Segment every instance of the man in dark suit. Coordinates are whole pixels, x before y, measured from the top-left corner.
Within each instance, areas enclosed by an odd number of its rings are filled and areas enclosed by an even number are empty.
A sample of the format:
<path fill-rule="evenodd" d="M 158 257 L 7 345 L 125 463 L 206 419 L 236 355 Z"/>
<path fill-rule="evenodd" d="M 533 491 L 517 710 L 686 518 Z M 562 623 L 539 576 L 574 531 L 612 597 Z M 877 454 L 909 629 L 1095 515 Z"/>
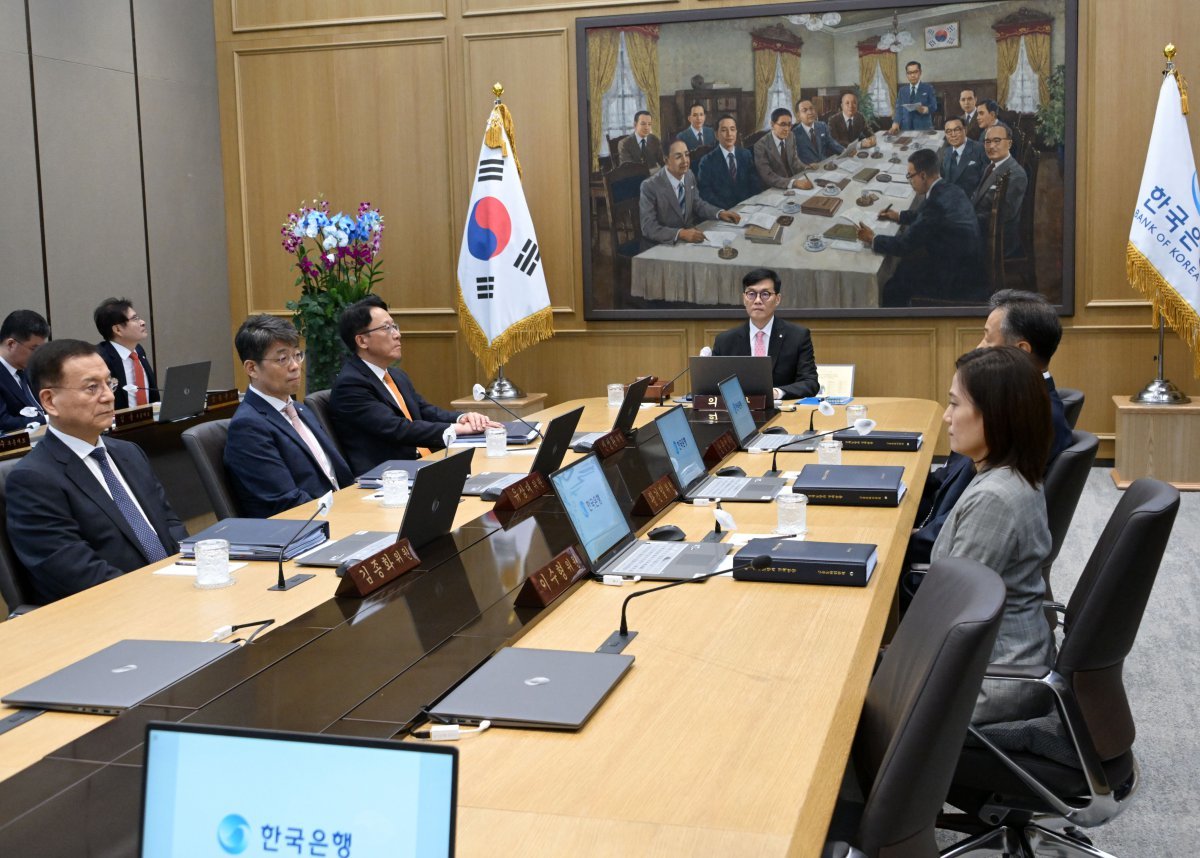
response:
<path fill-rule="evenodd" d="M 866 142 L 867 146 L 874 145 L 873 132 L 863 115 L 858 112 L 858 100 L 853 92 L 844 92 L 840 99 L 840 110 L 828 119 L 828 125 L 830 133 L 837 142 L 844 147 L 861 140 Z"/>
<path fill-rule="evenodd" d="M 700 195 L 703 200 L 721 209 L 731 209 L 761 190 L 750 150 L 736 146 L 738 133 L 735 118 L 729 114 L 724 114 L 718 119 L 717 132 L 719 146 L 702 158 L 699 168 L 698 186 Z"/>
<path fill-rule="evenodd" d="M 981 144 L 967 137 L 962 119 L 957 118 L 947 119 L 944 127 L 946 142 L 939 154 L 941 174 L 945 180 L 960 187 L 969 196 L 973 195 L 979 184 L 987 160 Z"/>
<path fill-rule="evenodd" d="M 976 96 L 973 89 L 965 89 L 960 92 L 959 104 L 963 112 L 960 118 L 966 131 L 966 135 L 969 139 L 977 141 L 982 137 L 982 129 L 977 121 L 978 113 L 976 105 Z"/>
<path fill-rule="evenodd" d="M 690 158 L 686 145 L 677 139 L 670 145 L 665 169 L 642 183 L 640 190 L 639 212 L 644 250 L 656 244 L 673 244 L 679 241 L 699 243 L 704 241 L 704 233 L 694 227 L 705 220 L 718 219 L 733 223 L 740 222 L 740 217 L 736 213 L 719 209 L 701 198 L 698 192 L 695 176 L 690 169 Z"/>
<path fill-rule="evenodd" d="M 246 394 L 231 420 L 224 455 L 224 463 L 232 489 L 245 516 L 269 517 L 351 484 L 353 475 L 314 415 L 292 398 L 299 388 L 304 354 L 299 348 L 299 335 L 291 323 L 266 314 L 249 317 L 235 335 L 235 346 L 250 381 Z"/>
<path fill-rule="evenodd" d="M 187 537 L 186 529 L 171 508 L 144 452 L 133 443 L 100 438 L 113 420 L 115 382 L 94 346 L 80 340 L 57 340 L 40 348 L 29 363 L 31 385 L 50 421 L 45 437 L 10 473 L 6 481 L 8 537 L 27 574 L 36 601 L 44 605 L 177 553 L 179 540 Z"/>
<path fill-rule="evenodd" d="M 701 146 L 715 146 L 716 138 L 712 129 L 705 125 L 706 113 L 704 106 L 698 102 L 691 104 L 689 111 L 689 126 L 680 132 L 676 137 L 687 145 L 689 151 L 693 151 Z"/>
<path fill-rule="evenodd" d="M 792 136 L 798 158 L 807 166 L 816 166 L 832 156 L 841 154 L 845 148 L 833 138 L 826 123 L 818 121 L 816 111 L 811 101 L 803 100 L 797 104 L 797 123 L 792 127 Z"/>
<path fill-rule="evenodd" d="M 743 276 L 743 297 L 750 322 L 725 331 L 714 338 L 713 355 L 731 355 L 770 356 L 773 360 L 774 399 L 788 397 L 803 398 L 818 393 L 819 385 L 811 336 L 807 328 L 774 316 L 780 300 L 781 282 L 777 272 L 767 269 L 756 269 Z"/>
<path fill-rule="evenodd" d="M 783 189 L 793 188 L 812 189 L 813 183 L 803 174 L 805 166 L 796 153 L 791 137 L 793 118 L 788 108 L 778 108 L 771 113 L 770 133 L 764 134 L 753 146 L 754 163 L 762 186 Z"/>
<path fill-rule="evenodd" d="M 141 344 L 148 338 L 147 325 L 127 298 L 107 298 L 94 310 L 94 322 L 103 341 L 97 345 L 98 352 L 104 359 L 112 376 L 118 381 L 115 406 L 118 410 L 160 401 L 155 373 Z"/>
<path fill-rule="evenodd" d="M 433 449 L 443 448 L 443 432 L 451 425 L 459 435 L 479 434 L 489 427 L 501 425 L 476 412 L 458 413 L 439 408 L 421 397 L 405 372 L 392 366 L 402 357 L 401 334 L 382 299 L 373 294 L 343 310 L 339 323 L 339 334 L 353 356 L 347 358 L 333 386 L 330 407 L 334 428 L 346 452 L 352 472 L 359 475 L 390 459 L 415 459 Z"/>
<path fill-rule="evenodd" d="M 653 172 L 664 164 L 664 156 L 660 139 L 651 132 L 652 118 L 650 112 L 642 110 L 635 113 L 633 133 L 621 139 L 618 145 L 618 164 L 636 163 L 643 164 Z"/>
<path fill-rule="evenodd" d="M 896 236 L 877 235 L 861 222 L 858 227 L 858 238 L 877 252 L 902 257 L 896 272 L 883 288 L 882 306 L 908 306 L 912 298 L 919 295 L 944 300 L 981 300 L 983 290 L 978 227 L 968 197 L 960 188 L 941 179 L 937 155 L 931 149 L 921 149 L 908 156 L 908 178 L 916 194 L 925 194 L 925 202 L 918 209 L 899 212 L 887 210 L 878 215 L 878 219 L 898 222 L 907 228 Z"/>
<path fill-rule="evenodd" d="M 26 368 L 34 352 L 48 340 L 50 331 L 47 321 L 33 310 L 17 310 L 8 314 L 0 326 L 0 433 L 25 429 L 31 423 L 45 424 L 46 418 L 36 395 L 30 386 Z"/>
<path fill-rule="evenodd" d="M 922 68 L 920 62 L 912 61 L 904 66 L 908 83 L 899 85 L 895 101 L 895 119 L 889 133 L 895 134 L 899 131 L 926 130 L 933 128 L 933 116 L 937 108 L 937 99 L 932 85 L 922 81 Z M 910 108 L 903 105 L 915 105 Z"/>
<path fill-rule="evenodd" d="M 1009 257 L 1019 255 L 1021 250 L 1019 226 L 1023 199 L 1028 186 L 1028 177 L 1023 168 L 1011 155 L 1012 140 L 1010 127 L 996 121 L 985 130 L 984 141 L 984 150 L 989 163 L 971 199 L 978 220 L 980 235 L 986 235 L 991 223 L 991 212 L 996 193 L 996 186 L 1002 176 L 1009 176 L 1001 214 L 1004 225 L 1003 230 L 1004 256 Z"/>

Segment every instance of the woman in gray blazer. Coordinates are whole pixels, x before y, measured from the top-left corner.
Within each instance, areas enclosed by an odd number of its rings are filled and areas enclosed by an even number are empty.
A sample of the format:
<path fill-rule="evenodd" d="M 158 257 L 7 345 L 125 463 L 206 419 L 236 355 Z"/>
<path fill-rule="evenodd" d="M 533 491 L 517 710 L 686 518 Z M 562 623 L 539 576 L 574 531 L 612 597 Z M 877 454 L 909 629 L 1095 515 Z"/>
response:
<path fill-rule="evenodd" d="M 958 359 L 944 420 L 948 425 L 951 449 L 974 460 L 976 474 L 949 516 L 931 551 L 933 561 L 945 557 L 968 557 L 991 567 L 1005 582 L 1007 594 L 1001 627 L 990 658 L 991 663 L 1019 665 L 1051 665 L 1055 652 L 1054 639 L 1043 614 L 1044 584 L 1041 568 L 1052 547 L 1041 484 L 1052 437 L 1049 399 L 1044 381 L 1025 353 L 1011 346 L 972 350 Z M 971 720 L 978 724 L 1022 719 L 1046 714 L 1052 702 L 1032 684 L 989 680 L 984 682 Z"/>

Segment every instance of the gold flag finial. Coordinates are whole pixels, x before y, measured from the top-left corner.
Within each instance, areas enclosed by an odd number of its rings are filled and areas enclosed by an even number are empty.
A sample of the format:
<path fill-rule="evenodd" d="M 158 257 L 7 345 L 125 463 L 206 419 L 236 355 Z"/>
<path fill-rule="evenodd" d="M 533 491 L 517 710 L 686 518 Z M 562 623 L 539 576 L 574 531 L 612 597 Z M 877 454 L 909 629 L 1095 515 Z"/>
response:
<path fill-rule="evenodd" d="M 504 91 L 503 85 L 499 82 L 495 82 L 492 86 L 492 91 L 496 100 L 499 101 Z"/>
<path fill-rule="evenodd" d="M 1163 48 L 1163 53 L 1168 62 L 1173 62 L 1173 59 L 1176 52 L 1176 48 L 1173 43 L 1169 43 Z"/>

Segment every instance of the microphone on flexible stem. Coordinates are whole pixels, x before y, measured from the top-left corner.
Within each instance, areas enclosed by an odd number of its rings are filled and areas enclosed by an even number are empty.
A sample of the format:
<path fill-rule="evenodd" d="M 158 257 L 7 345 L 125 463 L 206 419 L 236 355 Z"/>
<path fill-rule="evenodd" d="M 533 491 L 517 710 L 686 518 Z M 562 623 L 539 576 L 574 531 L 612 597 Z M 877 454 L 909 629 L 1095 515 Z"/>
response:
<path fill-rule="evenodd" d="M 658 407 L 664 407 L 665 398 L 668 387 L 690 370 L 690 364 L 667 382 L 661 386 Z M 699 351 L 699 357 L 707 357 L 712 355 L 712 351 L 710 347 L 706 346 Z"/>
<path fill-rule="evenodd" d="M 277 584 L 267 589 L 271 591 L 285 591 L 316 576 L 313 574 L 298 573 L 284 580 L 283 563 L 287 550 L 307 529 L 310 523 L 319 515 L 324 515 L 328 513 L 333 503 L 333 494 L 330 490 L 318 499 L 317 506 L 313 513 L 309 518 L 293 535 L 281 549 L 277 558 L 278 566 L 278 577 Z"/>
<path fill-rule="evenodd" d="M 484 387 L 480 384 L 476 383 L 473 387 L 472 394 L 475 401 L 481 401 L 486 398 L 486 399 L 499 407 L 513 417 L 519 422 L 523 423 L 535 432 L 544 443 L 545 439 L 538 427 L 519 416 L 488 393 Z"/>
<path fill-rule="evenodd" d="M 453 425 L 451 425 L 443 432 L 442 437 L 444 448 L 444 458 L 448 458 L 450 446 L 457 440 L 457 432 Z"/>
<path fill-rule="evenodd" d="M 614 632 L 595 652 L 620 653 L 638 633 L 629 631 L 627 621 L 627 606 L 632 599 L 679 585 L 700 582 L 724 574 L 723 570 L 676 581 L 630 594 L 622 603 L 620 629 Z M 727 571 L 731 573 L 746 568 L 764 569 L 771 564 L 770 555 L 763 554 L 755 557 L 747 563 L 740 564 Z"/>
<path fill-rule="evenodd" d="M 806 443 L 841 431 L 852 430 L 861 435 L 868 435 L 875 427 L 877 423 L 869 418 L 858 418 L 853 424 L 817 434 L 810 434 L 806 433 L 801 438 L 778 447 L 773 451 L 772 468 L 763 475 L 767 477 L 777 477 L 780 473 L 777 469 L 777 454 L 782 451 L 789 451 L 788 448 L 797 444 Z"/>

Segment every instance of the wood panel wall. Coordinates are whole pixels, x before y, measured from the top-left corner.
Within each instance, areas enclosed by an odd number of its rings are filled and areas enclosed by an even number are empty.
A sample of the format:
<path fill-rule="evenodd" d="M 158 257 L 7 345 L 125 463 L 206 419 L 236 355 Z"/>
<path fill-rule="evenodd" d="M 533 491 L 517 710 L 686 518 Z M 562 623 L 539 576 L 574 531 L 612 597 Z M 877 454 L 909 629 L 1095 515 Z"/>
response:
<path fill-rule="evenodd" d="M 347 209 L 369 199 L 385 213 L 383 297 L 393 306 L 407 338 L 404 364 L 426 396 L 443 404 L 466 393 L 482 372 L 457 333 L 454 298 L 457 257 L 471 181 L 495 80 L 501 81 L 516 122 L 517 143 L 555 311 L 556 337 L 512 360 L 508 372 L 528 390 L 547 391 L 551 401 L 602 394 L 605 384 L 647 372 L 672 376 L 725 325 L 710 320 L 589 322 L 583 318 L 574 27 L 576 17 L 639 11 L 694 9 L 743 4 L 717 0 L 664 3 L 504 0 L 214 0 L 229 254 L 230 305 L 234 328 L 248 312 L 278 312 L 293 293 L 290 259 L 279 246 L 279 225 L 288 211 L 318 193 Z M 1079 166 L 1077 198 L 1076 305 L 1052 368 L 1059 385 L 1081 388 L 1088 396 L 1080 426 L 1102 436 L 1101 457 L 1111 457 L 1115 417 L 1110 396 L 1134 392 L 1154 376 L 1157 341 L 1148 307 L 1124 280 L 1124 252 L 1163 66 L 1161 47 L 1170 40 L 1180 44 L 1179 66 L 1187 78 L 1200 82 L 1200 46 L 1185 43 L 1191 25 L 1184 0 L 1157 2 L 1152 16 L 1135 0 L 1081 0 L 1080 17 Z M 820 320 L 811 323 L 819 362 L 857 363 L 857 393 L 945 398 L 956 355 L 978 343 L 983 325 L 979 318 Z M 1183 345 L 1168 333 L 1166 376 L 1199 395 Z"/>

